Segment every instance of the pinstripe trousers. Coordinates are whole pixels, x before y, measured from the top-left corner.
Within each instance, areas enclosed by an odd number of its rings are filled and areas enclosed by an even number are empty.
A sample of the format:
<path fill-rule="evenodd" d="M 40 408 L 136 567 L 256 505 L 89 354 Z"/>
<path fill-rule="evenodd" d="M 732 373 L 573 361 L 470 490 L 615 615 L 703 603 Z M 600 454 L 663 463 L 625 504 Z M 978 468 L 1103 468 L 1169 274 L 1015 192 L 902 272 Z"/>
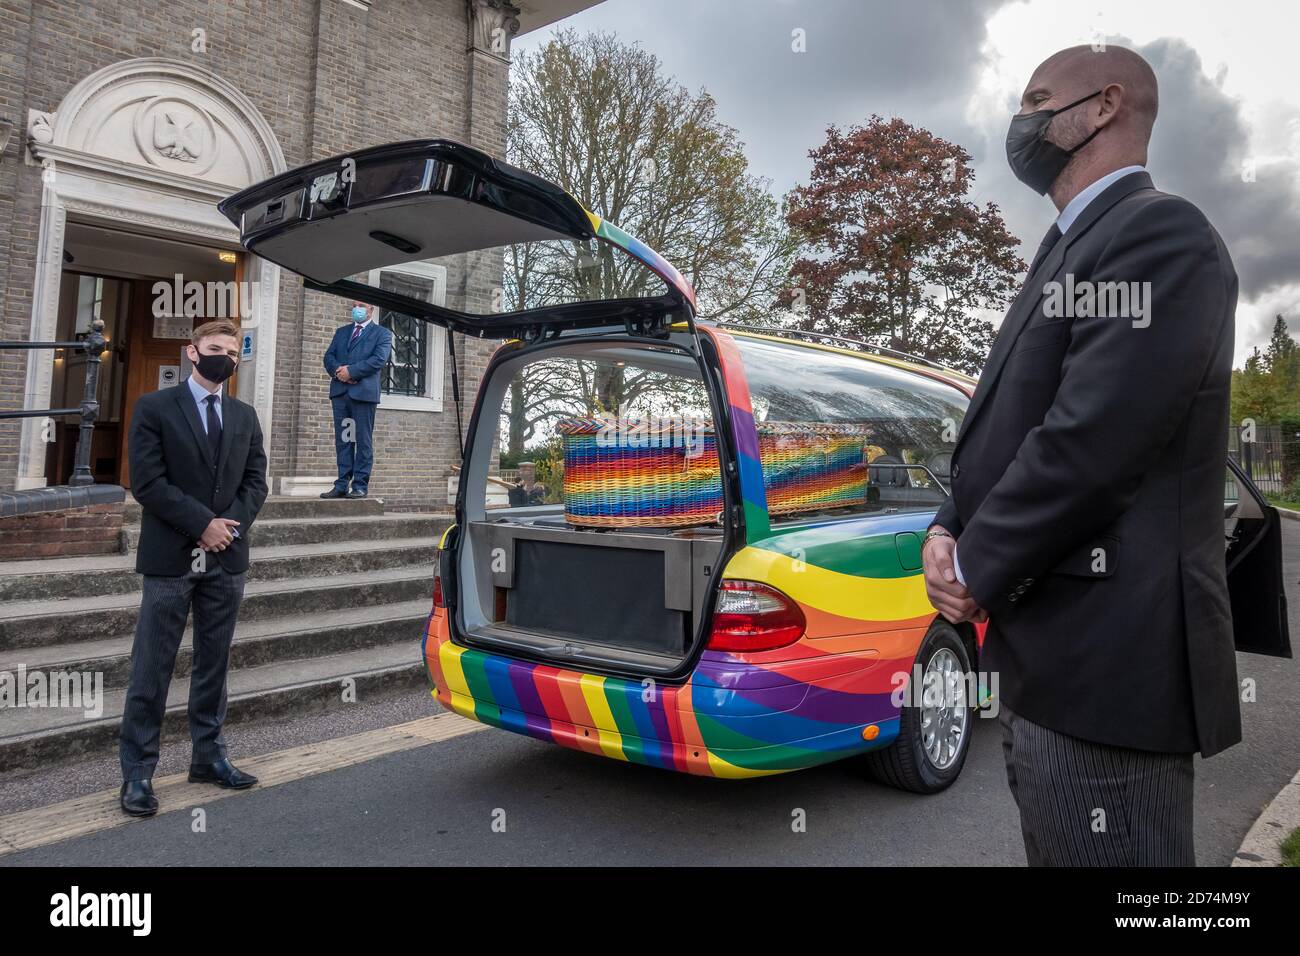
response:
<path fill-rule="evenodd" d="M 192 741 L 192 764 L 208 764 L 224 758 L 227 754 L 222 729 L 226 711 L 226 681 L 231 645 L 247 574 L 225 572 L 215 554 L 205 553 L 205 570 L 178 576 L 143 576 L 143 595 L 132 650 L 131 669 L 120 734 L 120 757 L 124 781 L 151 778 L 159 758 L 160 733 L 177 652 L 192 608 L 194 621 L 193 652 L 187 717 Z"/>
<path fill-rule="evenodd" d="M 1194 866 L 1193 815 L 1193 763 L 1191 754 L 1149 752 L 1087 741 L 1051 730 L 1013 712 L 1001 701 L 999 719 L 1008 782 L 1019 809 L 1027 860 L 1030 866 Z"/>

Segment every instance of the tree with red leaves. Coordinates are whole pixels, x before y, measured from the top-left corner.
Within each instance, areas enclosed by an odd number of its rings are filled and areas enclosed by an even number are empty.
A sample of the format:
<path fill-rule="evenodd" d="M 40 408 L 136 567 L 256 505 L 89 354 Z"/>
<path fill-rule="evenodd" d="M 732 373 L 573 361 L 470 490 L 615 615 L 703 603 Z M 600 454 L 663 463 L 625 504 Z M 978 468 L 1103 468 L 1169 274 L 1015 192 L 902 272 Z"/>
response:
<path fill-rule="evenodd" d="M 872 115 L 866 125 L 842 130 L 830 126 L 825 144 L 809 153 L 814 162 L 810 184 L 795 188 L 787 199 L 786 220 L 801 244 L 801 254 L 792 268 L 792 292 L 786 296 L 801 329 L 861 338 L 874 344 L 917 354 L 967 371 L 978 371 L 993 339 L 989 311 L 1004 307 L 1016 289 L 1016 277 L 1026 267 L 995 203 L 981 208 L 966 198 L 973 181 L 969 154 L 959 146 L 904 121 Z"/>

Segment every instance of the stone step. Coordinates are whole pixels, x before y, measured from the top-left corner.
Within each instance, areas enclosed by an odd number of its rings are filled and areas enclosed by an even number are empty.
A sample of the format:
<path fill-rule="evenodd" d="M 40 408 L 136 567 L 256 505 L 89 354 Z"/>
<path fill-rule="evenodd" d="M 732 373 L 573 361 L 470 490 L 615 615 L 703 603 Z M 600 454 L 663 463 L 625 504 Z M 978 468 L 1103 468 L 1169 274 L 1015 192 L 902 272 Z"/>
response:
<path fill-rule="evenodd" d="M 324 500 L 317 497 L 270 496 L 265 500 L 257 520 L 342 516 L 379 515 L 384 513 L 384 500 L 378 497 L 369 497 L 361 499 L 336 499 Z M 124 523 L 130 525 L 139 524 L 142 509 L 140 504 L 128 496 L 125 504 Z"/>
<path fill-rule="evenodd" d="M 232 644 L 230 670 L 287 660 L 309 658 L 386 644 L 419 642 L 423 636 L 432 602 L 424 598 L 392 604 L 298 615 L 292 617 L 238 622 Z M 17 648 L 0 651 L 0 673 L 19 674 L 22 667 L 26 674 L 92 673 L 100 674 L 105 690 L 125 689 L 128 681 L 133 634 L 120 636 L 34 648 Z M 193 629 L 187 626 L 178 653 L 173 676 L 186 679 L 191 671 L 193 652 Z M 7 730 L 0 722 L 0 734 Z"/>
<path fill-rule="evenodd" d="M 257 520 L 248 532 L 249 547 L 267 547 L 334 542 L 388 540 L 404 538 L 438 536 L 453 520 L 451 514 L 433 513 L 398 513 L 375 515 L 350 515 L 342 517 L 285 518 Z M 140 526 L 134 525 L 125 529 L 129 551 L 134 551 L 139 542 Z"/>
<path fill-rule="evenodd" d="M 298 578 L 312 578 L 427 563 L 433 559 L 439 539 L 432 537 L 416 537 L 354 542 L 345 541 L 251 548 L 247 582 Z M 18 601 L 53 600 L 140 591 L 142 578 L 135 571 L 135 554 L 7 562 L 0 565 L 0 617 L 5 613 L 5 602 Z"/>
<path fill-rule="evenodd" d="M 339 709 L 387 693 L 427 694 L 427 679 L 419 642 L 401 642 L 301 660 L 282 661 L 230 671 L 226 725 L 316 709 Z M 4 736 L 0 736 L 0 772 L 35 767 L 70 758 L 107 755 L 116 751 L 125 691 L 105 691 L 102 698 L 103 714 L 88 716 L 80 709 L 22 708 L 5 712 Z M 188 677 L 171 682 L 162 733 L 162 748 L 189 747 L 186 711 L 189 687 Z"/>
<path fill-rule="evenodd" d="M 370 607 L 420 599 L 430 599 L 434 566 L 430 563 L 303 579 L 253 581 L 246 584 L 239 620 L 246 622 L 352 608 Z M 56 600 L 12 601 L 0 606 L 0 650 L 38 647 L 95 640 L 133 633 L 141 599 L 140 591 Z"/>

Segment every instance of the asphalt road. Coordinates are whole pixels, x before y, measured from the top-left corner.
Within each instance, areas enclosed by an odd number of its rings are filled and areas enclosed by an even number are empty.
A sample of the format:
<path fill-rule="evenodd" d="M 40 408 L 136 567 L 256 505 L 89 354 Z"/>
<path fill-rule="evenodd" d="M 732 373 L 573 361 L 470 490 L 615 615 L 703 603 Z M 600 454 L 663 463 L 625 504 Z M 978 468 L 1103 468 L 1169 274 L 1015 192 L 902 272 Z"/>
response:
<path fill-rule="evenodd" d="M 996 721 L 978 720 L 967 765 L 957 784 L 932 798 L 901 793 L 865 779 L 851 762 L 751 782 L 700 779 L 580 754 L 492 728 L 269 789 L 250 791 L 206 806 L 207 832 L 193 833 L 190 813 L 178 812 L 0 858 L 0 865 L 356 865 L 541 864 L 669 865 L 726 864 L 1023 865 L 1016 809 L 1005 784 Z M 1245 742 L 1196 766 L 1196 838 L 1200 865 L 1227 865 L 1260 810 L 1300 767 L 1300 664 L 1241 655 L 1238 672 L 1257 681 L 1257 702 L 1243 704 Z M 436 712 L 436 704 L 422 696 L 377 701 L 343 719 L 325 714 L 275 728 L 241 729 L 231 735 L 235 752 L 253 753 Z M 111 761 L 16 778 L 0 813 L 115 785 Z M 1284 522 L 1291 633 L 1300 639 L 1300 522 Z M 800 833 L 791 825 L 801 810 L 807 827 Z"/>

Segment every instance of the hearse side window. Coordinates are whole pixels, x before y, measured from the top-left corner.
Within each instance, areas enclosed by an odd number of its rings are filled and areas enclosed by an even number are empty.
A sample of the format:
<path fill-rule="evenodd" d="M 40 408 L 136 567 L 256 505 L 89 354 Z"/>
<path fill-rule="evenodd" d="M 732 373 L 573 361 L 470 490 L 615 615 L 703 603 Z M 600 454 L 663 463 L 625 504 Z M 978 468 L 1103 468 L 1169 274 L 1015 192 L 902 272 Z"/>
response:
<path fill-rule="evenodd" d="M 753 405 L 771 520 L 791 521 L 818 516 L 934 510 L 943 502 L 950 479 L 951 451 L 968 403 L 965 395 L 955 387 L 909 370 L 839 352 L 737 336 Z"/>

